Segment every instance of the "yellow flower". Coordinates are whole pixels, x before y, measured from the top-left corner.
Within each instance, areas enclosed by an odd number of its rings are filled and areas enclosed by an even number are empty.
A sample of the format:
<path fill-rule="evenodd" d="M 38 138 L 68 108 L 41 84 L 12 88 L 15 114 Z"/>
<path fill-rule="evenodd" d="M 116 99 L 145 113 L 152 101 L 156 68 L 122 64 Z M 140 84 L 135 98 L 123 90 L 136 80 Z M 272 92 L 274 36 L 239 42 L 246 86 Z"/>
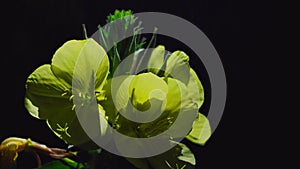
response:
<path fill-rule="evenodd" d="M 183 51 L 176 51 L 169 55 L 166 60 L 164 46 L 160 45 L 152 51 L 148 64 L 148 71 L 135 75 L 123 75 L 114 77 L 108 80 L 104 88 L 107 99 L 100 102 L 107 113 L 108 121 L 120 132 L 132 137 L 153 137 L 169 129 L 173 124 L 178 116 L 179 112 L 183 113 L 185 117 L 191 117 L 186 119 L 191 120 L 182 122 L 188 127 L 193 128 L 186 138 L 194 143 L 203 145 L 208 139 L 211 133 L 208 120 L 205 116 L 198 112 L 204 101 L 204 89 L 196 73 L 189 65 L 189 57 Z M 172 129 L 171 137 L 182 137 L 186 136 L 186 129 L 181 125 Z"/>
<path fill-rule="evenodd" d="M 101 109 L 101 105 L 95 106 L 89 106 L 95 99 L 99 100 L 104 98 L 102 95 L 102 88 L 107 77 L 109 68 L 109 63 L 107 55 L 103 48 L 95 41 L 91 39 L 79 40 L 71 40 L 64 43 L 55 53 L 52 59 L 52 63 L 43 65 L 38 68 L 27 78 L 26 85 L 26 91 L 25 106 L 31 115 L 41 120 L 45 120 L 52 131 L 60 138 L 69 144 L 80 145 L 90 140 L 90 139 L 83 130 L 76 115 L 76 110 L 83 111 L 83 115 L 92 112 L 97 115 L 105 112 Z M 93 107 L 93 110 L 83 110 L 84 105 L 86 107 Z"/>

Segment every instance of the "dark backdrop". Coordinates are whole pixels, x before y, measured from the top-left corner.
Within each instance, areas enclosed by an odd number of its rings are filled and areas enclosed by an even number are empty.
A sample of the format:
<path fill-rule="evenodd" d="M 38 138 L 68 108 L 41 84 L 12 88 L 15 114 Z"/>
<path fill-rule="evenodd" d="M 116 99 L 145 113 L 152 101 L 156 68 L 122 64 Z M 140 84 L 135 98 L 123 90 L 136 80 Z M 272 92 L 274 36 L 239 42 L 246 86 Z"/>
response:
<path fill-rule="evenodd" d="M 66 41 L 72 39 L 84 39 L 81 24 L 85 23 L 89 34 L 95 33 L 98 24 L 104 24 L 107 15 L 117 9 L 130 9 L 136 12 L 142 12 L 149 11 L 170 13 L 184 18 L 196 25 L 205 33 L 217 50 L 224 65 L 228 84 L 228 99 L 223 117 L 218 127 L 205 147 L 193 146 L 197 160 L 197 168 L 211 169 L 216 168 L 243 168 L 248 165 L 248 151 L 253 148 L 248 141 L 249 130 L 245 128 L 244 122 L 250 117 L 245 96 L 250 95 L 248 88 L 243 86 L 245 76 L 242 71 L 245 64 L 251 63 L 254 56 L 264 53 L 257 52 L 264 48 L 264 40 L 268 38 L 268 30 L 266 26 L 271 22 L 271 15 L 269 9 L 270 4 L 265 1 L 257 3 L 244 1 L 232 0 L 189 0 L 181 1 L 175 0 L 171 1 L 153 0 L 97 0 L 79 2 L 68 0 L 55 1 L 45 0 L 28 0 L 9 5 L 8 11 L 3 13 L 6 22 L 1 27 L 7 28 L 2 33 L 4 46 L 2 54 L 2 90 L 0 134 L 0 140 L 10 136 L 28 137 L 51 146 L 61 147 L 66 146 L 48 128 L 45 123 L 30 116 L 24 108 L 23 103 L 25 81 L 29 74 L 39 66 L 46 63 L 50 63 L 53 53 Z M 250 156 L 255 160 L 256 156 Z M 176 48 L 176 45 L 170 47 Z"/>

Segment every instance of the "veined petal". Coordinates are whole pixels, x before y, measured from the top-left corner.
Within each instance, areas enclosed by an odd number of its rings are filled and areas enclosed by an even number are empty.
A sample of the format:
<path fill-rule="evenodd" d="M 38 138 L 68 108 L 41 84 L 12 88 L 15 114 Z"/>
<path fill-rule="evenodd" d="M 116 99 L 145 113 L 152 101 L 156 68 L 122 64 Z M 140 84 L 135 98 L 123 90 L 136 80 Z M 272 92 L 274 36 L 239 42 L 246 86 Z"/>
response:
<path fill-rule="evenodd" d="M 105 95 L 105 99 L 100 101 L 99 104 L 101 104 L 106 112 L 106 117 L 107 115 L 109 123 L 114 123 L 114 121 L 118 113 L 121 109 L 125 110 L 129 100 L 130 100 L 129 91 L 129 86 L 132 80 L 135 76 L 136 75 L 132 75 L 128 76 L 120 76 L 112 78 L 107 80 L 105 86 L 104 84 L 103 90 Z"/>
<path fill-rule="evenodd" d="M 115 96 L 114 97 L 115 102 L 114 102 L 116 107 L 119 112 L 120 110 L 121 109 L 126 109 L 127 104 L 130 99 L 132 91 L 130 91 L 130 85 L 132 81 L 135 77 L 135 75 L 132 75 L 128 76 L 120 76 L 113 79 L 113 90 L 117 91 Z"/>
<path fill-rule="evenodd" d="M 74 145 L 78 146 L 90 141 L 89 137 L 86 134 L 82 128 L 75 114 L 72 114 L 73 118 L 73 120 L 68 119 L 70 120 L 59 118 L 53 118 L 47 119 L 47 124 L 48 126 L 56 136 L 65 141 L 65 143 Z M 66 112 L 59 112 L 59 114 L 66 114 Z"/>
<path fill-rule="evenodd" d="M 39 108 L 37 106 L 33 105 L 31 101 L 26 97 L 25 96 L 24 103 L 25 107 L 27 110 L 33 117 L 38 118 L 39 118 Z"/>
<path fill-rule="evenodd" d="M 63 107 L 70 106 L 72 103 L 68 100 L 71 95 L 70 90 L 70 86 L 67 86 L 55 77 L 51 70 L 50 65 L 42 65 L 33 72 L 28 78 L 26 82 L 26 99 L 29 99 L 25 102 L 25 106 L 30 113 L 34 116 L 44 119 L 56 112 L 53 110 L 58 108 L 56 107 Z M 36 110 L 38 109 L 38 115 Z"/>
<path fill-rule="evenodd" d="M 188 133 L 183 133 L 186 127 L 191 127 L 198 111 L 196 106 L 187 95 L 187 88 L 185 84 L 178 80 L 171 78 L 165 78 L 165 80 L 168 86 L 168 91 L 165 102 L 166 102 L 166 106 L 164 108 L 162 114 L 158 118 L 151 122 L 142 124 L 139 125 L 139 135 L 145 137 L 151 137 L 159 134 L 165 131 L 171 127 L 178 116 L 178 113 L 182 113 L 188 119 L 193 119 L 190 121 L 183 121 L 184 125 L 180 125 L 177 127 L 173 127 L 169 134 L 171 133 L 173 137 L 183 137 Z M 190 123 L 191 125 L 187 125 Z"/>
<path fill-rule="evenodd" d="M 153 73 L 157 74 L 163 65 L 164 63 L 164 61 L 165 47 L 161 45 L 158 46 L 154 49 L 153 50 L 148 62 L 148 67 L 149 71 L 153 72 Z"/>
<path fill-rule="evenodd" d="M 97 42 L 92 39 L 87 39 L 85 40 L 71 40 L 63 44 L 55 53 L 53 57 L 51 67 L 54 74 L 59 78 L 64 80 L 67 84 L 72 84 L 73 77 L 75 72 L 75 77 L 77 82 L 80 83 L 75 87 L 82 88 L 85 90 L 89 90 L 86 89 L 90 82 L 93 77 L 95 81 L 95 88 L 100 88 L 104 85 L 104 81 L 108 74 L 109 67 L 109 63 L 107 55 L 105 51 Z"/>
<path fill-rule="evenodd" d="M 86 120 L 90 120 L 90 117 L 86 117 L 85 115 L 88 115 L 92 112 L 88 112 L 80 113 L 80 116 L 77 116 L 75 111 L 70 108 L 71 109 L 63 109 L 58 112 L 56 112 L 56 115 L 51 117 L 47 119 L 47 123 L 49 127 L 55 134 L 56 135 L 67 143 L 79 146 L 90 141 L 90 138 L 86 133 L 83 128 L 81 123 L 79 122 L 79 118 L 81 118 L 81 122 L 86 123 L 85 119 Z M 94 128 L 93 130 L 89 130 L 89 132 L 94 132 L 93 135 L 98 135 L 102 134 L 99 132 L 105 132 L 106 128 L 107 127 L 103 126 L 104 123 L 100 124 L 100 118 L 104 116 L 100 116 L 100 108 L 99 110 L 95 117 L 99 119 L 92 119 L 96 121 L 91 122 Z M 98 109 L 97 106 L 96 109 Z"/>
<path fill-rule="evenodd" d="M 54 54 L 52 60 L 51 67 L 54 74 L 59 78 L 63 80 L 68 84 L 72 84 L 72 80 L 74 68 L 77 61 L 78 56 L 80 55 L 81 51 L 85 44 L 86 40 L 72 40 L 65 42 Z"/>
<path fill-rule="evenodd" d="M 203 145 L 205 144 L 210 137 L 211 135 L 211 130 L 210 125 L 208 120 L 203 114 L 199 113 L 197 118 L 194 122 L 192 130 L 185 138 L 192 142 L 196 144 Z"/>
<path fill-rule="evenodd" d="M 147 158 L 148 161 L 153 168 L 158 169 L 164 169 L 168 168 L 173 169 L 194 169 L 195 167 L 196 161 L 195 157 L 193 153 L 185 144 L 177 142 L 171 141 L 169 143 L 176 144 L 173 148 L 161 154 Z"/>
<path fill-rule="evenodd" d="M 133 106 L 134 106 L 139 110 L 143 111 L 148 109 L 149 107 L 150 109 L 150 102 L 148 107 L 147 105 L 150 99 L 164 100 L 168 91 L 168 87 L 164 80 L 160 78 L 152 73 L 143 73 L 136 76 L 135 77 L 132 81 L 130 85 L 129 90 L 130 91 L 129 95 L 131 98 Z"/>
<path fill-rule="evenodd" d="M 71 85 L 66 85 L 57 79 L 55 75 L 52 73 L 51 68 L 49 64 L 45 64 L 36 69 L 27 79 L 26 84 L 26 90 L 31 93 L 40 95 L 45 96 L 54 96 L 52 97 L 62 96 L 63 93 L 70 89 Z"/>
<path fill-rule="evenodd" d="M 103 88 L 104 93 L 105 97 L 105 99 L 96 99 L 100 101 L 98 103 L 103 106 L 103 109 L 107 112 L 106 115 L 110 123 L 113 123 L 115 118 L 116 118 L 118 110 L 117 112 L 117 110 L 114 103 L 113 98 L 111 91 L 111 85 L 112 79 L 108 79 L 105 84 Z"/>
<path fill-rule="evenodd" d="M 167 61 L 165 74 L 168 76 L 172 77 L 181 81 L 185 84 L 188 84 L 189 78 L 190 73 L 189 58 L 184 52 L 180 51 L 176 51 L 171 54 Z"/>
<path fill-rule="evenodd" d="M 166 98 L 167 102 L 166 106 L 165 111 L 172 112 L 177 112 L 181 110 L 179 109 L 190 109 L 190 108 L 194 109 L 194 107 L 190 99 L 187 94 L 188 94 L 189 90 L 185 84 L 178 80 L 172 78 L 168 78 L 166 79 L 168 86 L 168 91 L 167 96 Z"/>
<path fill-rule="evenodd" d="M 190 76 L 189 81 L 187 86 L 188 92 L 188 97 L 191 98 L 193 102 L 197 104 L 199 110 L 204 101 L 204 89 L 195 71 L 191 68 L 190 71 Z"/>
<path fill-rule="evenodd" d="M 172 78 L 165 78 L 165 80 L 168 85 L 168 92 L 166 98 L 166 105 L 164 110 L 163 108 L 163 113 L 156 119 L 152 122 L 143 124 L 140 125 L 140 135 L 145 135 L 146 137 L 150 136 L 154 136 L 163 132 L 169 129 L 169 134 L 175 138 L 179 137 L 183 137 L 187 135 L 187 131 L 189 131 L 192 126 L 193 122 L 196 117 L 197 111 L 198 113 L 197 107 L 188 96 L 187 93 L 188 91 L 186 85 L 180 81 Z M 180 118 L 186 120 L 179 122 L 183 124 L 178 124 L 178 118 L 179 113 L 181 114 Z M 177 120 L 177 126 L 172 124 Z M 170 128 L 172 125 L 172 129 Z"/>

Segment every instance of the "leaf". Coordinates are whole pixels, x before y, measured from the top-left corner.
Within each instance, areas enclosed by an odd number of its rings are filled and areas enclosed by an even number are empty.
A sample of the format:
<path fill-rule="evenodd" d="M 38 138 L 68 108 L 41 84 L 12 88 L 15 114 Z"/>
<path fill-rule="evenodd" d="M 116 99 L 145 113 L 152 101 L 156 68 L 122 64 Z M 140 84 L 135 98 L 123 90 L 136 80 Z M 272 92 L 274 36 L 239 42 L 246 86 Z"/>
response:
<path fill-rule="evenodd" d="M 72 160 L 68 158 L 65 158 L 61 160 L 56 160 L 48 163 L 40 167 L 39 169 L 59 169 L 57 168 L 62 169 L 84 169 L 84 165 L 80 163 L 76 163 L 78 162 Z"/>
<path fill-rule="evenodd" d="M 208 120 L 203 114 L 199 113 L 198 114 L 197 118 L 194 122 L 192 130 L 186 137 L 186 139 L 196 144 L 203 145 L 205 144 L 210 137 L 211 135 L 211 130 L 210 125 Z"/>

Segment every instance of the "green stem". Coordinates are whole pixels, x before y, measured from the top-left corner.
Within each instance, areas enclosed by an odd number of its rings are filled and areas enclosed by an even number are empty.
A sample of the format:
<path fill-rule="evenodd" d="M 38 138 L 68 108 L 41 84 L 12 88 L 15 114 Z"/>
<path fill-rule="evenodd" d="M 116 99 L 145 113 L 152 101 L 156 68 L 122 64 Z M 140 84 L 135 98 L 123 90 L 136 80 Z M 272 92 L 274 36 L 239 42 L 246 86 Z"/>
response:
<path fill-rule="evenodd" d="M 147 48 L 148 50 L 151 46 L 154 47 L 155 45 L 156 39 L 156 35 L 158 28 L 155 27 L 153 33 L 153 34 L 149 43 L 142 56 L 139 61 L 138 65 L 136 66 L 135 73 L 135 74 L 139 73 L 136 71 L 138 71 L 140 66 L 141 66 L 142 62 L 143 61 L 145 56 L 147 52 Z"/>
<path fill-rule="evenodd" d="M 85 24 L 82 24 L 84 36 L 86 40 L 88 38 L 87 33 L 87 32 Z"/>

